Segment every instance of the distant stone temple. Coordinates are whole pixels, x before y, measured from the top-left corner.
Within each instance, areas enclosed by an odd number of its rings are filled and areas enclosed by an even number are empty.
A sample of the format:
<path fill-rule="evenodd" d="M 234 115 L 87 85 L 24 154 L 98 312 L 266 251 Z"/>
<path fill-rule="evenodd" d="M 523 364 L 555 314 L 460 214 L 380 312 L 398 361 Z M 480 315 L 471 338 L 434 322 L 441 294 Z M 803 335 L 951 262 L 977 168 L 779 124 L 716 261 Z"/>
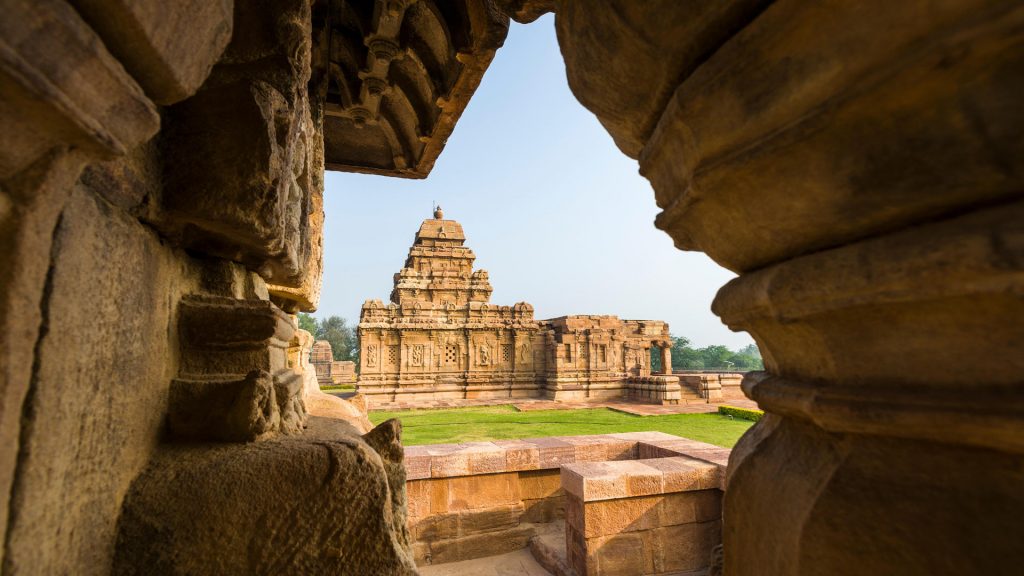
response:
<path fill-rule="evenodd" d="M 356 382 L 355 366 L 353 361 L 334 361 L 331 344 L 325 340 L 316 340 L 312 346 L 310 354 L 310 363 L 314 366 L 319 386 L 323 387 L 344 384 L 352 384 Z"/>
<path fill-rule="evenodd" d="M 509 307 L 489 304 L 492 289 L 486 271 L 473 269 L 475 254 L 466 245 L 462 226 L 457 221 L 445 219 L 439 207 L 432 218 L 422 222 L 401 272 L 396 274 L 390 304 L 368 299 L 362 308 L 358 330 L 361 354 L 358 388 L 372 402 L 473 398 L 540 397 L 569 400 L 604 399 L 631 396 L 657 402 L 679 402 L 678 377 L 651 375 L 650 348 L 660 346 L 665 374 L 671 374 L 669 327 L 666 322 L 625 320 L 612 316 L 571 316 L 535 321 L 531 304 L 521 302 Z"/>

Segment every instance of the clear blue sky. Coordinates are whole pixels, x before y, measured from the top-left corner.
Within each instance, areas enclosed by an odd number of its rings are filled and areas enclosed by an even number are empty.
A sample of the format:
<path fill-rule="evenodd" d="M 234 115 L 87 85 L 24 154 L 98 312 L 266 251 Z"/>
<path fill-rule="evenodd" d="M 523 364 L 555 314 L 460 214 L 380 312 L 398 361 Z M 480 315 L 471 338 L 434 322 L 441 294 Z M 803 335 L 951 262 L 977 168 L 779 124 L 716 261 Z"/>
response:
<path fill-rule="evenodd" d="M 626 319 L 659 319 L 668 321 L 673 334 L 689 337 L 696 345 L 724 344 L 734 349 L 753 342 L 747 334 L 730 332 L 709 310 L 716 290 L 734 276 L 702 254 L 675 250 L 669 237 L 652 225 L 658 210 L 649 183 L 639 175 L 637 163 L 620 153 L 594 116 L 577 102 L 569 90 L 554 31 L 553 18 L 550 14 L 529 25 L 513 24 L 504 47 L 500 49 L 427 180 L 419 181 L 333 172 L 326 174 L 324 285 L 317 317 L 340 315 L 355 324 L 364 299 L 388 300 L 394 275 L 401 267 L 420 222 L 430 216 L 433 200 L 444 208 L 446 217 L 460 222 L 477 257 L 476 267 L 488 270 L 494 290 L 491 302 L 507 306 L 523 300 L 534 305 L 537 319 L 573 314 L 613 314 Z"/>

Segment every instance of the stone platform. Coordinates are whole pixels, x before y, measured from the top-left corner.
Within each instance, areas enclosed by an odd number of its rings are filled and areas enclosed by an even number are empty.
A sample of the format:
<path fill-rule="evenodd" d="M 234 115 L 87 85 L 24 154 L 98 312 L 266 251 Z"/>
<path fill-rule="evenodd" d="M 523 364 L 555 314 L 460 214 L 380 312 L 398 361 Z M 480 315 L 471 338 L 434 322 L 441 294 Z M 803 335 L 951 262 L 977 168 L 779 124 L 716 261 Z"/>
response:
<path fill-rule="evenodd" d="M 464 561 L 489 558 L 479 566 L 496 566 L 512 553 L 528 548 L 542 568 L 555 575 L 639 576 L 705 569 L 710 565 L 712 548 L 720 542 L 721 497 L 726 489 L 726 468 L 732 450 L 659 432 L 637 432 L 620 434 L 571 436 L 406 447 L 404 465 L 407 480 L 408 524 L 414 556 L 421 569 L 444 566 L 426 574 L 476 574 L 478 564 Z M 513 558 L 509 574 L 545 574 Z"/>
<path fill-rule="evenodd" d="M 400 402 L 372 404 L 368 409 L 372 411 L 433 410 L 512 405 L 519 411 L 566 410 L 606 408 L 639 416 L 649 416 L 679 414 L 708 413 L 716 412 L 721 404 L 699 400 L 684 404 L 670 405 L 658 405 L 619 399 L 608 401 L 559 401 L 553 400 L 508 398 L 506 399 L 458 399 Z M 744 408 L 758 409 L 757 403 L 747 399 L 730 399 L 726 405 Z M 354 393 L 334 393 L 343 398 Z"/>
<path fill-rule="evenodd" d="M 419 572 L 421 576 L 551 576 L 551 573 L 544 569 L 534 558 L 529 549 L 521 549 L 516 551 L 504 554 L 445 564 L 420 567 Z"/>

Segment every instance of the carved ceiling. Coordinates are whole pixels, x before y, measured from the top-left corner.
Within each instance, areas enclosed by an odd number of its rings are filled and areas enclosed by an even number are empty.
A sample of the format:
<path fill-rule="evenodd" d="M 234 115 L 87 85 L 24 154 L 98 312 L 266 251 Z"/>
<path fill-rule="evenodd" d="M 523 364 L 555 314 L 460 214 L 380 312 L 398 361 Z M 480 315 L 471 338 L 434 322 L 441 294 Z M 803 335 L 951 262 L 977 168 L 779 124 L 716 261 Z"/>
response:
<path fill-rule="evenodd" d="M 322 100 L 325 165 L 328 170 L 350 171 L 425 179 L 508 31 L 509 20 L 491 0 L 318 0 L 314 7 L 314 75 L 310 87 Z"/>

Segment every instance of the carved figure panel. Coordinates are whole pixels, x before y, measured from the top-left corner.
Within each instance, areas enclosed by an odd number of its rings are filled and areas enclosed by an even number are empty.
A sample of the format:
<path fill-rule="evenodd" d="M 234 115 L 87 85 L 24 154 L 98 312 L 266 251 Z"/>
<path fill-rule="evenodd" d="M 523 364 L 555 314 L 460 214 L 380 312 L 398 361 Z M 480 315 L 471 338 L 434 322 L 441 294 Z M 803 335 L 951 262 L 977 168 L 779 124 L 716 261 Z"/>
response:
<path fill-rule="evenodd" d="M 531 355 L 531 349 L 529 341 L 524 341 L 519 344 L 518 349 L 518 358 L 519 362 L 524 363 L 528 361 Z"/>
<path fill-rule="evenodd" d="M 379 352 L 377 344 L 370 344 L 367 346 L 366 359 L 366 365 L 369 367 L 377 367 L 377 360 Z"/>
<path fill-rule="evenodd" d="M 424 360 L 424 345 L 418 344 L 411 347 L 410 365 L 414 366 L 423 366 Z"/>
<path fill-rule="evenodd" d="M 478 364 L 484 366 L 491 365 L 491 351 L 490 346 L 486 343 L 479 345 L 478 352 Z"/>

